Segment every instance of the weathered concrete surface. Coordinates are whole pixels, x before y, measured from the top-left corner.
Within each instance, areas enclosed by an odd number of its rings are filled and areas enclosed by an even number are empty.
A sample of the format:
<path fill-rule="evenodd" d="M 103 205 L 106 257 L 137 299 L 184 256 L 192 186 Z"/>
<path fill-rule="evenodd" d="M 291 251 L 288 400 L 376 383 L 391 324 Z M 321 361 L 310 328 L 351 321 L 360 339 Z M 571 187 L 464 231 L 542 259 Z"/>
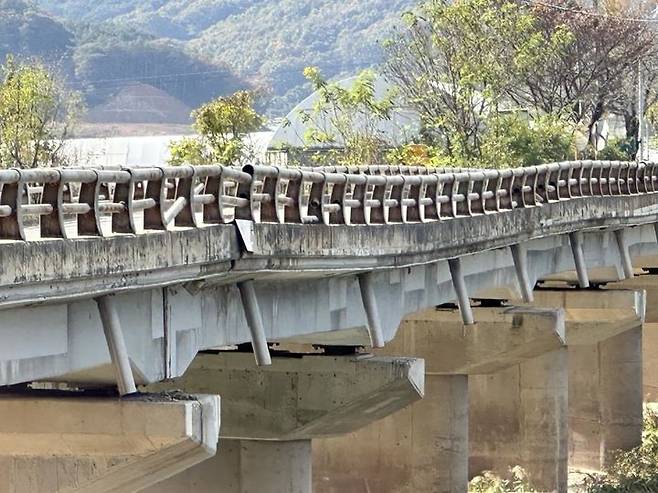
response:
<path fill-rule="evenodd" d="M 510 466 L 521 465 L 525 469 L 534 488 L 540 491 L 551 491 L 566 492 L 568 477 L 568 440 L 567 423 L 568 389 L 568 350 L 564 347 L 492 375 L 480 375 L 471 377 L 469 386 L 470 476 L 478 475 L 485 470 L 491 470 L 507 477 Z"/>
<path fill-rule="evenodd" d="M 468 477 L 468 377 L 464 375 L 427 375 L 426 380 L 426 395 L 423 400 L 402 410 L 391 417 L 378 421 L 355 433 L 340 437 L 313 441 L 314 489 L 315 493 L 418 492 L 466 492 Z"/>
<path fill-rule="evenodd" d="M 642 327 L 642 354 L 643 376 L 643 396 L 645 402 L 658 402 L 658 276 L 655 269 L 658 264 L 658 258 L 645 258 L 638 264 L 652 268 L 654 273 L 643 273 L 627 280 L 621 282 L 608 284 L 607 288 L 613 289 L 620 288 L 625 289 L 644 290 L 646 294 L 646 305 L 645 322 Z"/>
<path fill-rule="evenodd" d="M 342 227 L 330 228 L 332 234 L 369 238 L 374 245 L 371 252 L 352 251 L 356 257 L 328 258 L 319 247 L 285 263 L 281 258 L 257 259 L 247 253 L 230 265 L 216 259 L 204 264 L 202 255 L 200 246 L 212 238 L 196 237 L 210 234 L 212 227 L 197 231 L 163 233 L 170 242 L 179 234 L 195 236 L 182 246 L 193 248 L 195 253 L 174 249 L 175 259 L 164 258 L 157 275 L 140 270 L 135 281 L 129 269 L 115 276 L 101 270 L 98 276 L 77 277 L 73 270 L 74 258 L 67 258 L 69 281 L 44 282 L 23 281 L 3 288 L 0 279 L 0 341 L 0 386 L 40 380 L 73 381 L 81 385 L 113 385 L 109 356 L 93 301 L 76 298 L 114 291 L 123 325 L 127 327 L 126 342 L 137 380 L 146 383 L 181 376 L 198 351 L 251 341 L 236 281 L 253 279 L 268 342 L 291 341 L 331 345 L 369 344 L 366 318 L 357 275 L 370 271 L 385 341 L 393 340 L 403 317 L 456 299 L 449 270 L 438 244 L 445 239 L 438 225 L 432 225 L 432 235 L 418 239 L 424 244 L 408 246 L 410 256 L 387 256 L 391 252 L 380 247 L 379 243 L 403 241 L 379 235 L 390 228 L 348 227 L 351 231 L 338 233 Z M 477 241 L 478 252 L 462 257 L 462 272 L 470 297 L 489 296 L 492 291 L 508 293 L 518 291 L 518 283 L 510 249 Z M 573 256 L 567 235 L 542 237 L 523 242 L 523 249 L 527 252 L 529 285 L 548 274 L 573 270 Z M 585 232 L 583 240 L 588 268 L 619 265 L 619 253 L 610 247 L 614 233 L 598 229 Z M 634 255 L 654 253 L 657 244 L 652 224 L 627 229 L 626 237 Z M 13 246 L 0 254 L 11 270 L 15 268 L 12 248 L 42 248 L 41 243 L 56 245 L 57 241 L 29 243 L 22 247 Z M 261 225 L 282 242 L 290 225 Z M 189 276 L 178 268 L 185 260 L 195 273 Z M 408 234 L 417 226 L 421 232 L 426 225 L 403 225 Z M 89 240 L 111 244 L 114 238 Z M 20 275 L 31 275 L 23 262 Z M 128 255 L 128 247 L 124 244 L 117 252 Z M 133 261 L 139 263 L 140 248 Z M 48 261 L 56 265 L 56 254 Z M 452 219 L 440 225 L 454 224 Z M 20 309 L 14 305 L 29 304 Z"/>
<path fill-rule="evenodd" d="M 71 397 L 9 394 L 0 397 L 0 493 L 134 492 L 178 473 L 214 455 L 219 435 L 219 396 L 190 396 L 188 400 L 176 400 L 159 396 L 146 396 L 130 399 Z"/>
<path fill-rule="evenodd" d="M 567 329 L 567 342 L 568 346 L 583 345 L 590 345 L 622 333 L 643 323 L 645 311 L 647 305 L 645 293 L 641 290 L 619 289 L 589 290 L 570 289 L 539 289 L 534 292 L 535 299 L 533 306 L 539 307 L 560 308 L 564 310 Z"/>
<path fill-rule="evenodd" d="M 425 398 L 420 402 L 348 436 L 314 442 L 314 484 L 317 492 L 462 492 L 466 490 L 468 478 L 468 376 L 464 374 L 449 375 L 450 372 L 479 372 L 531 361 L 538 354 L 564 347 L 564 321 L 562 311 L 503 307 L 499 308 L 473 308 L 478 324 L 464 327 L 456 309 L 427 310 L 409 317 L 401 326 L 396 338 L 379 353 L 412 354 L 426 359 Z"/>
<path fill-rule="evenodd" d="M 213 457 L 177 475 L 147 489 L 143 493 L 179 493 L 183 492 L 208 493 L 311 493 L 311 440 L 291 441 L 267 441 L 222 439 L 218 453 Z"/>
<path fill-rule="evenodd" d="M 572 467 L 600 470 L 607 464 L 613 452 L 619 449 L 628 450 L 641 442 L 643 377 L 642 372 L 642 329 L 647 303 L 645 290 L 617 289 L 609 288 L 600 290 L 539 290 L 535 292 L 535 303 L 544 306 L 563 307 L 566 315 L 567 331 L 567 341 L 569 348 L 569 445 L 570 463 Z"/>
<path fill-rule="evenodd" d="M 4 242 L 0 259 L 5 268 L 0 275 L 1 297 L 4 304 L 32 300 L 31 294 L 49 298 L 58 296 L 68 299 L 124 289 L 136 289 L 224 275 L 230 269 L 236 278 L 241 271 L 248 276 L 267 276 L 267 271 L 293 272 L 315 268 L 346 270 L 344 256 L 352 259 L 353 268 L 407 266 L 465 255 L 489 249 L 499 248 L 536 238 L 561 235 L 578 230 L 657 222 L 658 215 L 653 194 L 623 197 L 594 197 L 544 204 L 540 207 L 515 209 L 501 214 L 490 214 L 422 224 L 400 224 L 374 227 L 364 226 L 272 224 L 253 224 L 253 253 L 241 252 L 235 225 L 218 225 L 195 229 L 180 228 L 170 232 L 152 232 L 140 235 L 116 235 L 106 238 L 92 238 L 27 242 Z M 30 264 L 21 261 L 30 257 Z M 634 245 L 633 237 L 628 244 Z"/>
<path fill-rule="evenodd" d="M 272 366 L 255 367 L 251 353 L 229 352 L 199 354 L 184 376 L 173 381 L 149 386 L 150 391 L 176 388 L 191 393 L 221 393 L 223 401 L 222 437 L 238 439 L 273 440 L 297 440 L 348 433 L 401 409 L 422 398 L 424 391 L 424 363 L 422 359 L 365 355 L 343 356 L 328 356 L 320 354 L 274 356 Z"/>
<path fill-rule="evenodd" d="M 386 347 L 386 353 L 413 354 L 426 360 L 426 374 L 466 375 L 491 373 L 558 348 L 565 344 L 565 333 L 564 316 L 560 311 L 530 307 L 507 307 L 498 308 L 473 308 L 476 324 L 464 327 L 459 311 L 449 308 L 438 308 L 411 315 L 402 323 L 397 337 Z"/>
<path fill-rule="evenodd" d="M 509 467 L 518 464 L 531 471 L 538 466 L 537 459 L 550 463 L 552 446 L 558 477 L 552 484 L 553 489 L 566 488 L 565 441 L 552 441 L 534 437 L 540 447 L 536 460 L 522 452 L 529 434 L 542 431 L 537 427 L 533 431 L 532 420 L 553 409 L 551 419 L 545 419 L 544 426 L 551 424 L 561 430 L 568 430 L 569 465 L 581 468 L 600 469 L 613 449 L 630 448 L 639 442 L 641 427 L 641 365 L 638 333 L 644 316 L 645 292 L 628 290 L 598 290 L 554 289 L 534 291 L 535 305 L 564 309 L 568 346 L 568 361 L 542 369 L 546 374 L 519 366 L 494 375 L 473 377 L 470 384 L 471 422 L 472 476 L 484 469 L 492 469 L 504 474 Z M 559 406 L 534 409 L 523 404 L 523 388 L 515 382 L 523 381 L 525 373 L 528 380 L 537 379 L 536 390 L 544 388 L 546 392 L 558 392 L 545 382 L 551 378 L 564 380 L 564 389 L 568 389 L 568 408 Z M 536 475 L 544 488 L 552 485 L 543 478 L 551 477 L 545 473 Z M 550 430 L 544 430 L 545 437 L 552 437 Z"/>
<path fill-rule="evenodd" d="M 642 429 L 642 327 L 638 325 L 634 328 L 597 344 L 589 346 L 575 346 L 569 348 L 569 397 L 570 463 L 572 467 L 600 470 L 609 463 L 613 453 L 618 450 L 628 450 L 640 444 Z"/>

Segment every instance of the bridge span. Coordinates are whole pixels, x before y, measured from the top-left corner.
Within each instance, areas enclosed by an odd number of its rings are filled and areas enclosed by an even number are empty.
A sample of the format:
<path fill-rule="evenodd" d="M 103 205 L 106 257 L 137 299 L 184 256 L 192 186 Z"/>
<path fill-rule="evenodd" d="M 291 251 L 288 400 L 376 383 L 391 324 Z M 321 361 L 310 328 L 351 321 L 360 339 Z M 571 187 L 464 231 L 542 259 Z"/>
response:
<path fill-rule="evenodd" d="M 160 430 L 156 440 L 169 445 L 131 453 L 129 445 L 109 458 L 99 451 L 83 456 L 86 464 L 106 464 L 71 481 L 43 479 L 40 467 L 19 466 L 43 483 L 35 491 L 138 491 L 215 453 L 218 433 L 227 439 L 227 461 L 243 462 L 243 470 L 220 469 L 237 491 L 310 491 L 310 439 L 352 432 L 421 398 L 424 392 L 423 360 L 434 369 L 437 358 L 429 348 L 445 346 L 455 351 L 440 356 L 442 381 L 432 387 L 447 408 L 434 412 L 448 416 L 468 413 L 466 375 L 492 374 L 552 355 L 543 368 L 523 371 L 552 375 L 566 371 L 566 345 L 593 345 L 632 333 L 631 349 L 644 319 L 646 294 L 640 288 L 612 300 L 592 301 L 588 320 L 570 317 L 566 298 L 548 301 L 533 288 L 539 283 L 559 279 L 584 289 L 634 278 L 634 268 L 653 267 L 658 248 L 658 167 L 655 163 L 572 161 L 518 169 L 461 170 L 390 166 L 306 168 L 196 166 L 122 169 L 45 169 L 0 170 L 0 386 L 16 386 L 0 402 L 0 415 L 12 415 L 33 402 L 57 417 L 62 398 L 80 415 L 56 433 L 78 435 L 88 409 L 114 406 L 149 427 L 147 406 L 170 409 L 171 430 L 181 421 L 195 424 L 165 441 Z M 468 473 L 468 445 L 461 426 L 446 418 L 459 452 L 430 471 L 430 483 L 446 485 L 439 491 L 463 491 Z M 423 316 L 434 332 L 424 335 L 428 353 L 399 342 L 405 323 L 436 307 L 453 303 L 458 307 L 460 319 Z M 565 435 L 557 439 L 536 479 L 550 490 L 565 490 Z M 117 385 L 123 400 L 86 400 L 90 390 Z M 393 340 L 395 351 L 371 357 L 349 348 L 381 348 Z M 14 450 L 8 446 L 0 457 L 11 458 L 13 486 L 21 482 Z M 283 351 L 303 345 L 324 348 L 324 353 L 301 355 Z M 553 419 L 566 419 L 566 404 L 554 396 Z M 172 480 L 171 489 L 197 476 L 194 468 Z M 491 308 L 491 300 L 516 300 L 518 307 Z M 81 463 L 73 451 L 53 467 Z M 24 421 L 15 428 L 27 437 L 36 432 Z M 223 395 L 222 427 L 219 431 L 217 395 Z M 610 315 L 618 302 L 621 310 L 612 321 L 596 318 Z M 131 397 L 140 386 L 156 396 Z M 42 457 L 44 449 L 34 448 L 21 456 Z M 170 395 L 166 389 L 183 389 L 186 395 Z M 217 476 L 206 465 L 199 476 Z M 35 387 L 61 387 L 55 394 Z M 34 435 L 47 442 L 46 429 Z M 141 428 L 146 444 L 155 441 Z M 130 436 L 129 424 L 117 426 Z"/>

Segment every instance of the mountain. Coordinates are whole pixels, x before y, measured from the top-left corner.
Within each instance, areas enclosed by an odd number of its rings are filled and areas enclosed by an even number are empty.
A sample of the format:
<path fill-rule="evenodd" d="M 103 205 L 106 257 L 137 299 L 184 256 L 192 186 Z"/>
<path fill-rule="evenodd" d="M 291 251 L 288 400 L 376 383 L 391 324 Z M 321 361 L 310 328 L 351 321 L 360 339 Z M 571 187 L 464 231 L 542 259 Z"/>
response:
<path fill-rule="evenodd" d="M 267 111 L 272 115 L 282 115 L 309 92 L 302 75 L 303 67 L 310 65 L 318 65 L 327 77 L 344 77 L 380 62 L 382 58 L 379 42 L 388 36 L 389 28 L 399 20 L 401 13 L 415 5 L 415 0 L 117 0 L 106 2 L 94 0 L 34 0 L 34 5 L 70 25 L 87 24 L 93 32 L 99 26 L 108 33 L 102 36 L 102 41 L 93 43 L 92 50 L 100 50 L 101 58 L 85 49 L 81 50 L 84 67 L 96 64 L 94 75 L 84 74 L 87 78 L 98 78 L 100 67 L 110 63 L 122 65 L 121 60 L 129 59 L 130 75 L 135 74 L 137 68 L 126 52 L 119 49 L 103 49 L 103 45 L 111 40 L 113 30 L 141 38 L 140 43 L 161 53 L 162 45 L 190 56 L 202 63 L 233 70 L 235 79 L 229 80 L 229 72 L 219 76 L 228 86 L 246 81 L 267 90 Z M 150 84 L 153 79 L 163 85 L 160 71 L 175 66 L 178 74 L 203 70 L 181 65 L 154 55 L 140 82 Z M 170 85 L 181 84 L 186 75 L 170 75 Z M 187 104 L 192 104 L 190 98 L 175 94 Z M 113 74 L 119 72 L 118 67 L 110 70 Z M 145 53 L 146 60 L 151 60 L 151 55 Z M 160 85 L 161 90 L 174 90 Z"/>

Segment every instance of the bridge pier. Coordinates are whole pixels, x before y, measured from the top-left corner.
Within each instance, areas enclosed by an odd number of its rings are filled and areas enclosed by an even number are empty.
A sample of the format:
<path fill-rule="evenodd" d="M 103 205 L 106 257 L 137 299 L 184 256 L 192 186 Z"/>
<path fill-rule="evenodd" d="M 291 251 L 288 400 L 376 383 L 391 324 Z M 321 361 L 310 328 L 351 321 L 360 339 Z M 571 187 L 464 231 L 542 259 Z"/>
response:
<path fill-rule="evenodd" d="M 565 314 L 568 346 L 560 357 L 549 353 L 531 362 L 491 375 L 474 377 L 471 387 L 471 424 L 472 475 L 488 468 L 504 475 L 509 467 L 517 464 L 525 467 L 535 487 L 543 491 L 567 491 L 567 437 L 569 466 L 574 468 L 600 470 L 607 462 L 613 450 L 631 448 L 639 443 L 641 435 L 642 413 L 641 390 L 641 332 L 644 298 L 641 292 L 621 290 L 584 291 L 568 290 L 535 290 L 535 304 L 545 307 L 563 308 Z M 561 459 L 554 483 L 546 482 L 547 475 L 536 475 L 537 463 L 551 447 Z M 551 445 L 555 430 L 564 437 Z M 525 456 L 525 444 L 529 436 L 533 443 Z M 532 400 L 543 388 L 545 392 L 542 400 Z M 556 395 L 560 395 L 561 405 L 553 405 Z M 551 387 L 558 381 L 561 391 Z M 551 416 L 546 416 L 547 410 L 552 410 Z M 533 431 L 535 420 L 539 427 Z"/>
<path fill-rule="evenodd" d="M 274 493 L 310 493 L 312 489 L 312 440 L 316 438 L 346 434 L 403 408 L 421 398 L 424 392 L 424 365 L 422 360 L 412 358 L 376 357 L 367 354 L 339 355 L 274 353 L 271 366 L 255 366 L 251 353 L 228 351 L 199 354 L 182 378 L 149 386 L 150 390 L 169 388 L 222 390 L 223 404 L 222 447 L 215 459 L 197 466 L 146 491 L 154 492 L 183 491 L 193 486 L 195 493 L 217 492 L 241 493 L 267 491 Z"/>
<path fill-rule="evenodd" d="M 463 492 L 467 490 L 469 455 L 469 407 L 473 404 L 467 391 L 474 374 L 493 372 L 524 363 L 542 354 L 557 351 L 564 347 L 564 323 L 561 311 L 514 307 L 484 308 L 473 308 L 476 324 L 464 327 L 457 309 L 431 309 L 408 317 L 402 324 L 395 339 L 382 351 L 423 357 L 426 362 L 426 395 L 424 399 L 401 411 L 345 437 L 319 440 L 314 443 L 314 490 L 320 493 L 376 491 L 381 492 Z M 538 403 L 541 398 L 535 397 L 533 403 Z"/>
<path fill-rule="evenodd" d="M 608 288 L 616 288 L 642 290 L 646 291 L 646 306 L 645 321 L 642 327 L 642 355 L 643 377 L 643 401 L 649 403 L 658 402 L 658 274 L 658 260 L 651 257 L 638 264 L 650 269 L 648 273 L 644 273 L 633 278 L 612 284 L 608 284 Z"/>
<path fill-rule="evenodd" d="M 135 397 L 128 400 L 113 398 L 88 397 L 83 394 L 32 391 L 19 394 L 13 393 L 0 396 L 0 493 L 27 493 L 74 492 L 97 493 L 108 492 L 129 493 L 154 484 L 214 455 L 217 443 L 219 427 L 219 398 L 215 396 L 184 396 L 177 398 L 156 395 Z"/>
<path fill-rule="evenodd" d="M 145 493 L 179 493 L 183 492 L 222 493 L 270 492 L 277 493 L 311 493 L 311 440 L 281 441 L 238 440 L 222 439 L 218 453 L 213 457 L 171 478 L 145 490 Z"/>
<path fill-rule="evenodd" d="M 568 471 L 568 444 L 567 421 L 568 383 L 568 354 L 565 346 L 491 375 L 474 375 L 471 380 L 469 398 L 471 405 L 469 414 L 470 422 L 470 458 L 469 468 L 470 476 L 475 476 L 486 470 L 491 470 L 504 477 L 509 476 L 509 468 L 519 465 L 524 468 L 533 487 L 539 491 L 566 491 Z"/>

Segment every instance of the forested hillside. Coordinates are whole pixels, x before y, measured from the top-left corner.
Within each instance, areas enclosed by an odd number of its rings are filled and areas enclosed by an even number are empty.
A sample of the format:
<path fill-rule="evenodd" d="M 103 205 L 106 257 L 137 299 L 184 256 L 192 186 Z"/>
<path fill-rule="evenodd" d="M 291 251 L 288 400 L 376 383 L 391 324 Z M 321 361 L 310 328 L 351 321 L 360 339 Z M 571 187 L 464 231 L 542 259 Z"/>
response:
<path fill-rule="evenodd" d="M 142 82 L 157 81 L 160 88 L 173 92 L 188 104 L 194 104 L 192 95 L 206 94 L 206 90 L 191 90 L 190 85 L 204 85 L 198 79 L 215 78 L 212 84 L 238 85 L 242 82 L 226 73 L 193 76 L 185 73 L 209 71 L 209 66 L 230 67 L 242 80 L 270 90 L 266 104 L 270 114 L 282 114 L 307 93 L 301 71 L 306 65 L 318 65 L 328 77 L 351 75 L 361 68 L 373 65 L 382 58 L 378 42 L 386 37 L 390 25 L 400 19 L 400 13 L 414 4 L 414 0 L 264 0 L 115 0 L 108 2 L 93 0 L 35 0 L 35 5 L 69 24 L 89 23 L 92 27 L 72 29 L 88 34 L 79 38 L 83 45 L 76 50 L 76 61 L 81 76 L 87 79 L 124 78 L 120 75 L 127 71 L 127 76 L 142 75 Z M 177 59 L 183 52 L 191 56 L 197 64 L 210 64 L 205 67 Z M 113 89 L 112 83 L 102 82 L 96 89 L 101 92 Z M 117 31 L 121 33 L 119 42 L 112 41 Z M 160 76 L 164 72 L 172 74 L 167 80 Z"/>
<path fill-rule="evenodd" d="M 91 24 L 56 18 L 42 10 L 38 5 L 20 0 L 0 0 L 0 62 L 9 54 L 20 57 L 37 57 L 67 77 L 70 84 L 85 94 L 88 106 L 94 106 L 105 101 L 127 85 L 140 82 L 154 86 L 165 91 L 192 107 L 196 106 L 220 94 L 226 94 L 249 85 L 246 81 L 238 77 L 225 64 L 208 61 L 184 48 L 180 42 L 143 33 L 128 26 L 117 23 Z"/>

